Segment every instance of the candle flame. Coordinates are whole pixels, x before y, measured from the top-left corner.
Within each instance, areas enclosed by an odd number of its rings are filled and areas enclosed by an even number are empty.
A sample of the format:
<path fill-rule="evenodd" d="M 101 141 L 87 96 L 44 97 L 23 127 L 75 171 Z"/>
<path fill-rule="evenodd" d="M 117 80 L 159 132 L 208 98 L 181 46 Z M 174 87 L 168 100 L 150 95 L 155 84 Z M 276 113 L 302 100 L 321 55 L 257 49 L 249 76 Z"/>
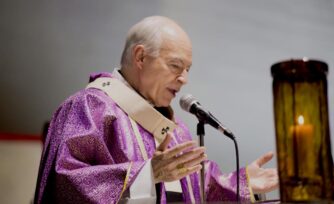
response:
<path fill-rule="evenodd" d="M 299 125 L 303 125 L 304 123 L 304 118 L 301 114 L 299 117 L 298 115 L 298 123 Z"/>

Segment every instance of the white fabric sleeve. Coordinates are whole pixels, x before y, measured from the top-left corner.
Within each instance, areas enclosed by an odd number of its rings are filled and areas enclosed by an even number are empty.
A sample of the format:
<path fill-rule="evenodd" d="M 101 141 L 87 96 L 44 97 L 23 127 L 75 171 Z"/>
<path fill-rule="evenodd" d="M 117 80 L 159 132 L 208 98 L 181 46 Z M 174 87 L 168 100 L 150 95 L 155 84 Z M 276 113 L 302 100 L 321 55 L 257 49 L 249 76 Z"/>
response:
<path fill-rule="evenodd" d="M 151 163 L 151 159 L 146 161 L 146 163 L 131 186 L 130 187 L 130 199 L 134 199 L 151 198 L 155 198 L 156 201 L 156 192 L 152 167 Z"/>

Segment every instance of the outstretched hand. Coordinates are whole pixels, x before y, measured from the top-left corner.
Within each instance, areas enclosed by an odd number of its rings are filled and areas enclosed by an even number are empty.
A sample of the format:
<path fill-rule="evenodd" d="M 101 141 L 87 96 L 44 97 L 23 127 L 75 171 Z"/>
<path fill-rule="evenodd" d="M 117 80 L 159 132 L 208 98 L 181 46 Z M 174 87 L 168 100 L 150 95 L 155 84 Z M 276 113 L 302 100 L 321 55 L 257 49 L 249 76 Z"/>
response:
<path fill-rule="evenodd" d="M 197 147 L 196 142 L 194 141 L 189 141 L 176 145 L 173 147 L 168 149 L 167 147 L 171 140 L 171 136 L 169 132 L 164 140 L 159 146 L 153 156 L 151 161 L 155 182 L 155 183 L 164 182 L 168 182 L 178 180 L 201 169 L 200 163 L 207 158 L 204 147 Z"/>
<path fill-rule="evenodd" d="M 278 178 L 277 169 L 275 168 L 263 168 L 261 167 L 273 158 L 273 152 L 268 152 L 260 157 L 254 161 L 249 165 L 248 166 L 248 172 L 250 181 L 250 185 L 253 191 L 253 193 L 265 193 L 273 190 L 277 188 L 278 186 Z"/>

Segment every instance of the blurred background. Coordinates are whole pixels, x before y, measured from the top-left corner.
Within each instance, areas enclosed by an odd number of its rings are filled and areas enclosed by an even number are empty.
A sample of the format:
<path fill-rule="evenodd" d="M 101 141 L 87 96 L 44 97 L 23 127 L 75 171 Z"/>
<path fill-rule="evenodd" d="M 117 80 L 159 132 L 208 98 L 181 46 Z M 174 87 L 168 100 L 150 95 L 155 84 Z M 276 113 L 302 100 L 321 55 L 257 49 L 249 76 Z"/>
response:
<path fill-rule="evenodd" d="M 173 103 L 176 114 L 186 122 L 196 139 L 196 118 L 178 108 L 178 100 L 183 94 L 190 93 L 237 135 L 240 152 L 240 164 L 244 166 L 268 151 L 276 152 L 273 110 L 271 65 L 282 60 L 306 57 L 325 61 L 329 65 L 328 90 L 330 125 L 332 133 L 334 125 L 334 0 L 255 0 L 251 1 L 233 0 L 143 0 L 139 1 L 131 0 L 51 0 L 47 1 L 29 0 L 0 0 L 0 164 L 0 203 L 30 203 L 33 197 L 42 145 L 40 137 L 45 122 L 49 120 L 56 109 L 68 96 L 85 87 L 88 81 L 89 72 L 112 71 L 114 67 L 118 67 L 127 31 L 134 24 L 146 16 L 161 15 L 174 19 L 186 30 L 193 42 L 193 65 L 190 72 L 189 82 Z M 209 159 L 215 160 L 224 172 L 235 171 L 235 154 L 233 142 L 210 127 L 206 127 L 205 143 Z M 279 194 L 275 191 L 269 194 L 268 198 L 278 198 Z M 276 158 L 266 166 L 276 168 Z"/>

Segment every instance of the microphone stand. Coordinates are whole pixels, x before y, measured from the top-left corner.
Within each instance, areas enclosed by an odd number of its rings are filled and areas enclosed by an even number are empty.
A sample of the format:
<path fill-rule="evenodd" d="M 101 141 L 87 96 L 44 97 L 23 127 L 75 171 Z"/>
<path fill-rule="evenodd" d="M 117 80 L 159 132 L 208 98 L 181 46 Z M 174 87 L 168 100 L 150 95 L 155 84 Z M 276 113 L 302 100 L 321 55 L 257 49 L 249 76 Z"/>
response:
<path fill-rule="evenodd" d="M 201 195 L 201 203 L 205 203 L 206 199 L 205 190 L 205 165 L 203 160 L 201 163 L 202 168 L 201 171 L 200 179 Z M 204 127 L 205 123 L 200 120 L 199 119 L 199 123 L 197 125 L 197 134 L 199 138 L 199 145 L 203 147 L 204 145 L 205 128 Z"/>
<path fill-rule="evenodd" d="M 236 202 L 240 204 L 240 188 L 239 161 L 239 154 L 238 145 L 235 137 L 231 131 L 219 127 L 218 129 L 219 131 L 233 140 L 235 146 L 236 158 L 236 174 L 237 172 L 236 181 L 237 185 L 236 190 Z M 199 137 L 199 142 L 200 146 L 204 146 L 204 138 L 205 132 L 204 125 L 207 124 L 205 120 L 198 117 L 199 122 L 197 125 L 197 134 Z M 202 167 L 201 172 L 201 198 L 201 203 L 205 203 L 206 199 L 205 190 L 205 169 L 204 162 L 205 161 L 201 162 Z"/>

